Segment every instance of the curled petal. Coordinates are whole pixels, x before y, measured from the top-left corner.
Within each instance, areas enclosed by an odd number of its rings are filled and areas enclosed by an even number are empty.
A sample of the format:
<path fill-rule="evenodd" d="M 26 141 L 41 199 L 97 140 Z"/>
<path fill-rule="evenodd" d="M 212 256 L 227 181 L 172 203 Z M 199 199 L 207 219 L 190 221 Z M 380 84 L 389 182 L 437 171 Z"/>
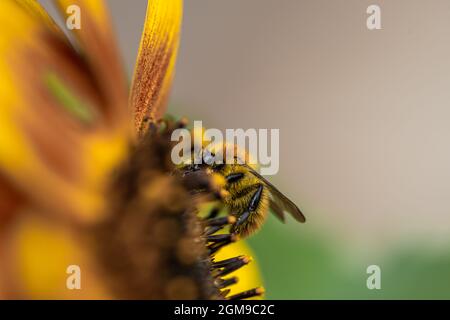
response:
<path fill-rule="evenodd" d="M 36 0 L 15 0 L 16 4 L 31 15 L 35 16 L 35 18 L 41 21 L 56 32 L 60 33 L 62 31 L 57 26 L 53 20 L 43 8 Z"/>
<path fill-rule="evenodd" d="M 75 216 L 79 218 L 93 217 L 95 212 L 100 212 L 104 204 L 101 192 L 108 172 L 124 151 L 126 135 L 115 127 L 111 127 L 107 114 L 104 97 L 99 92 L 97 83 L 84 59 L 80 57 L 56 26 L 35 1 L 1 0 L 0 5 L 0 24 L 2 28 L 0 32 L 0 173 L 14 189 L 19 190 L 32 204 L 45 208 L 47 212 L 57 212 L 65 216 Z"/>
<path fill-rule="evenodd" d="M 148 0 L 147 14 L 140 46 L 132 84 L 132 88 L 130 98 L 130 105 L 134 114 L 135 128 L 140 136 L 146 131 L 146 123 L 161 116 L 164 112 L 172 80 L 178 47 L 182 16 L 182 0 Z"/>
<path fill-rule="evenodd" d="M 117 46 L 108 10 L 103 0 L 56 0 L 57 6 L 63 18 L 68 19 L 71 12 L 71 8 L 78 8 L 80 14 L 79 29 L 77 28 L 70 30 L 78 41 L 78 46 L 92 73 L 106 105 L 105 114 L 111 125 L 124 125 L 128 115 L 127 103 L 128 95 L 128 91 L 126 78 Z"/>

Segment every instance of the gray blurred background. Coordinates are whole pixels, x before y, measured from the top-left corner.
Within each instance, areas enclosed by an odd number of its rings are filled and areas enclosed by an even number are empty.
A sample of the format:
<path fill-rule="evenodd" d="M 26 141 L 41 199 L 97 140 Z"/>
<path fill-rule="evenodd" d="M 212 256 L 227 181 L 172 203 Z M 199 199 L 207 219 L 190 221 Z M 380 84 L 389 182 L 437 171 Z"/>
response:
<path fill-rule="evenodd" d="M 287 195 L 298 203 L 307 216 L 307 225 L 298 225 L 291 220 L 285 227 L 271 218 L 265 229 L 251 242 L 260 258 L 264 275 L 270 272 L 288 275 L 275 281 L 266 276 L 269 298 L 375 297 L 365 287 L 365 269 L 368 264 L 381 264 L 386 275 L 384 297 L 450 297 L 450 289 L 443 283 L 441 273 L 449 279 L 450 259 L 442 256 L 449 253 L 450 217 L 450 124 L 450 0 L 394 0 L 386 1 L 346 0 L 187 0 L 175 83 L 169 112 L 204 122 L 207 127 L 224 128 L 280 128 L 280 172 L 270 179 Z M 125 63 L 131 77 L 145 14 L 146 0 L 109 0 Z M 367 6 L 377 3 L 381 8 L 382 30 L 369 31 L 366 26 Z M 395 247 L 405 247 L 407 253 L 392 253 Z M 262 252 L 272 252 L 274 256 L 266 257 Z M 338 272 L 339 267 L 355 271 Z M 429 274 L 442 272 L 434 277 Z"/>
<path fill-rule="evenodd" d="M 280 172 L 272 180 L 304 209 L 308 217 L 308 224 L 323 223 L 354 244 L 368 242 L 378 244 L 402 238 L 405 234 L 437 238 L 450 234 L 450 149 L 447 144 L 450 139 L 450 1 L 405 0 L 385 1 L 337 0 L 330 1 L 272 0 L 186 0 L 182 39 L 170 111 L 203 121 L 208 127 L 225 128 L 280 128 Z M 146 0 L 123 1 L 109 0 L 127 68 L 132 73 L 146 7 Z M 381 6 L 382 30 L 369 31 L 366 26 L 366 9 L 371 3 Z"/>

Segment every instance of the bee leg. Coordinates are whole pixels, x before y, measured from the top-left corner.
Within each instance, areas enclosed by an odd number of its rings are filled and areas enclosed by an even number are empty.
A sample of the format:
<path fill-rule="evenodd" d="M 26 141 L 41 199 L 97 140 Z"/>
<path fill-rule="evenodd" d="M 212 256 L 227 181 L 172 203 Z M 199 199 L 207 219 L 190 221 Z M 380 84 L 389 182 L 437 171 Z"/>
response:
<path fill-rule="evenodd" d="M 255 211 L 256 210 L 261 199 L 263 188 L 263 186 L 264 185 L 260 184 L 257 190 L 251 199 L 247 210 L 241 215 L 239 217 L 237 221 L 235 226 L 238 227 L 241 225 L 247 220 L 250 215 L 250 213 Z"/>
<path fill-rule="evenodd" d="M 249 211 L 253 211 L 256 210 L 261 199 L 263 189 L 263 185 L 261 183 L 253 196 L 250 202 L 248 209 Z"/>
<path fill-rule="evenodd" d="M 247 220 L 250 215 L 250 211 L 246 211 L 241 215 L 240 215 L 236 222 L 235 227 L 239 227 L 241 225 Z"/>
<path fill-rule="evenodd" d="M 233 183 L 238 181 L 244 177 L 244 174 L 242 173 L 232 173 L 225 177 L 227 183 Z"/>

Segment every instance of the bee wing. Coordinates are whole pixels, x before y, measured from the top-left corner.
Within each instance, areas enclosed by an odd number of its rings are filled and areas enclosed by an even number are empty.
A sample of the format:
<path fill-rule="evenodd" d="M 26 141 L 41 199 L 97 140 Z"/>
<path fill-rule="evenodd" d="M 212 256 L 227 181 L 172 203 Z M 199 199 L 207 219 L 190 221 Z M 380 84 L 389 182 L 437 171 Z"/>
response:
<path fill-rule="evenodd" d="M 281 222 L 285 223 L 285 216 L 284 211 L 282 206 L 278 205 L 278 203 L 271 198 L 270 201 L 270 208 L 271 210 L 277 217 Z"/>
<path fill-rule="evenodd" d="M 285 217 L 284 212 L 289 212 L 292 217 L 296 220 L 302 223 L 306 221 L 305 217 L 298 207 L 290 200 L 285 196 L 273 185 L 266 179 L 257 172 L 254 169 L 247 165 L 245 165 L 250 172 L 255 176 L 264 182 L 269 189 L 271 198 L 270 201 L 270 207 L 279 219 L 283 222 L 285 221 Z"/>

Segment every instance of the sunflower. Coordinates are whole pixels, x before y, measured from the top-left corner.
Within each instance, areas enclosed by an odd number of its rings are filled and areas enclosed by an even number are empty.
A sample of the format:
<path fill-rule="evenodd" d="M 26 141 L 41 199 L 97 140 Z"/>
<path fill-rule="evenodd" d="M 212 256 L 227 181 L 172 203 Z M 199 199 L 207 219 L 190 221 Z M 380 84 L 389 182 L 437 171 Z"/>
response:
<path fill-rule="evenodd" d="M 199 208 L 216 196 L 217 183 L 206 177 L 193 177 L 191 182 L 171 174 L 174 168 L 170 160 L 170 133 L 185 122 L 162 122 L 174 73 L 182 18 L 182 0 L 149 0 L 142 37 L 130 91 L 121 63 L 108 12 L 101 0 L 56 0 L 56 6 L 64 19 L 69 6 L 77 5 L 81 13 L 81 28 L 64 33 L 36 0 L 1 0 L 0 5 L 0 132 L 0 298 L 79 298 L 198 299 L 249 298 L 262 295 L 258 270 L 255 263 L 248 265 L 251 253 L 245 243 L 225 231 L 234 217 L 203 218 L 198 214 Z M 73 266 L 80 269 L 81 286 L 73 290 L 68 288 L 67 281 Z M 203 197 L 192 197 L 190 190 L 192 184 L 205 184 L 210 191 Z"/>

